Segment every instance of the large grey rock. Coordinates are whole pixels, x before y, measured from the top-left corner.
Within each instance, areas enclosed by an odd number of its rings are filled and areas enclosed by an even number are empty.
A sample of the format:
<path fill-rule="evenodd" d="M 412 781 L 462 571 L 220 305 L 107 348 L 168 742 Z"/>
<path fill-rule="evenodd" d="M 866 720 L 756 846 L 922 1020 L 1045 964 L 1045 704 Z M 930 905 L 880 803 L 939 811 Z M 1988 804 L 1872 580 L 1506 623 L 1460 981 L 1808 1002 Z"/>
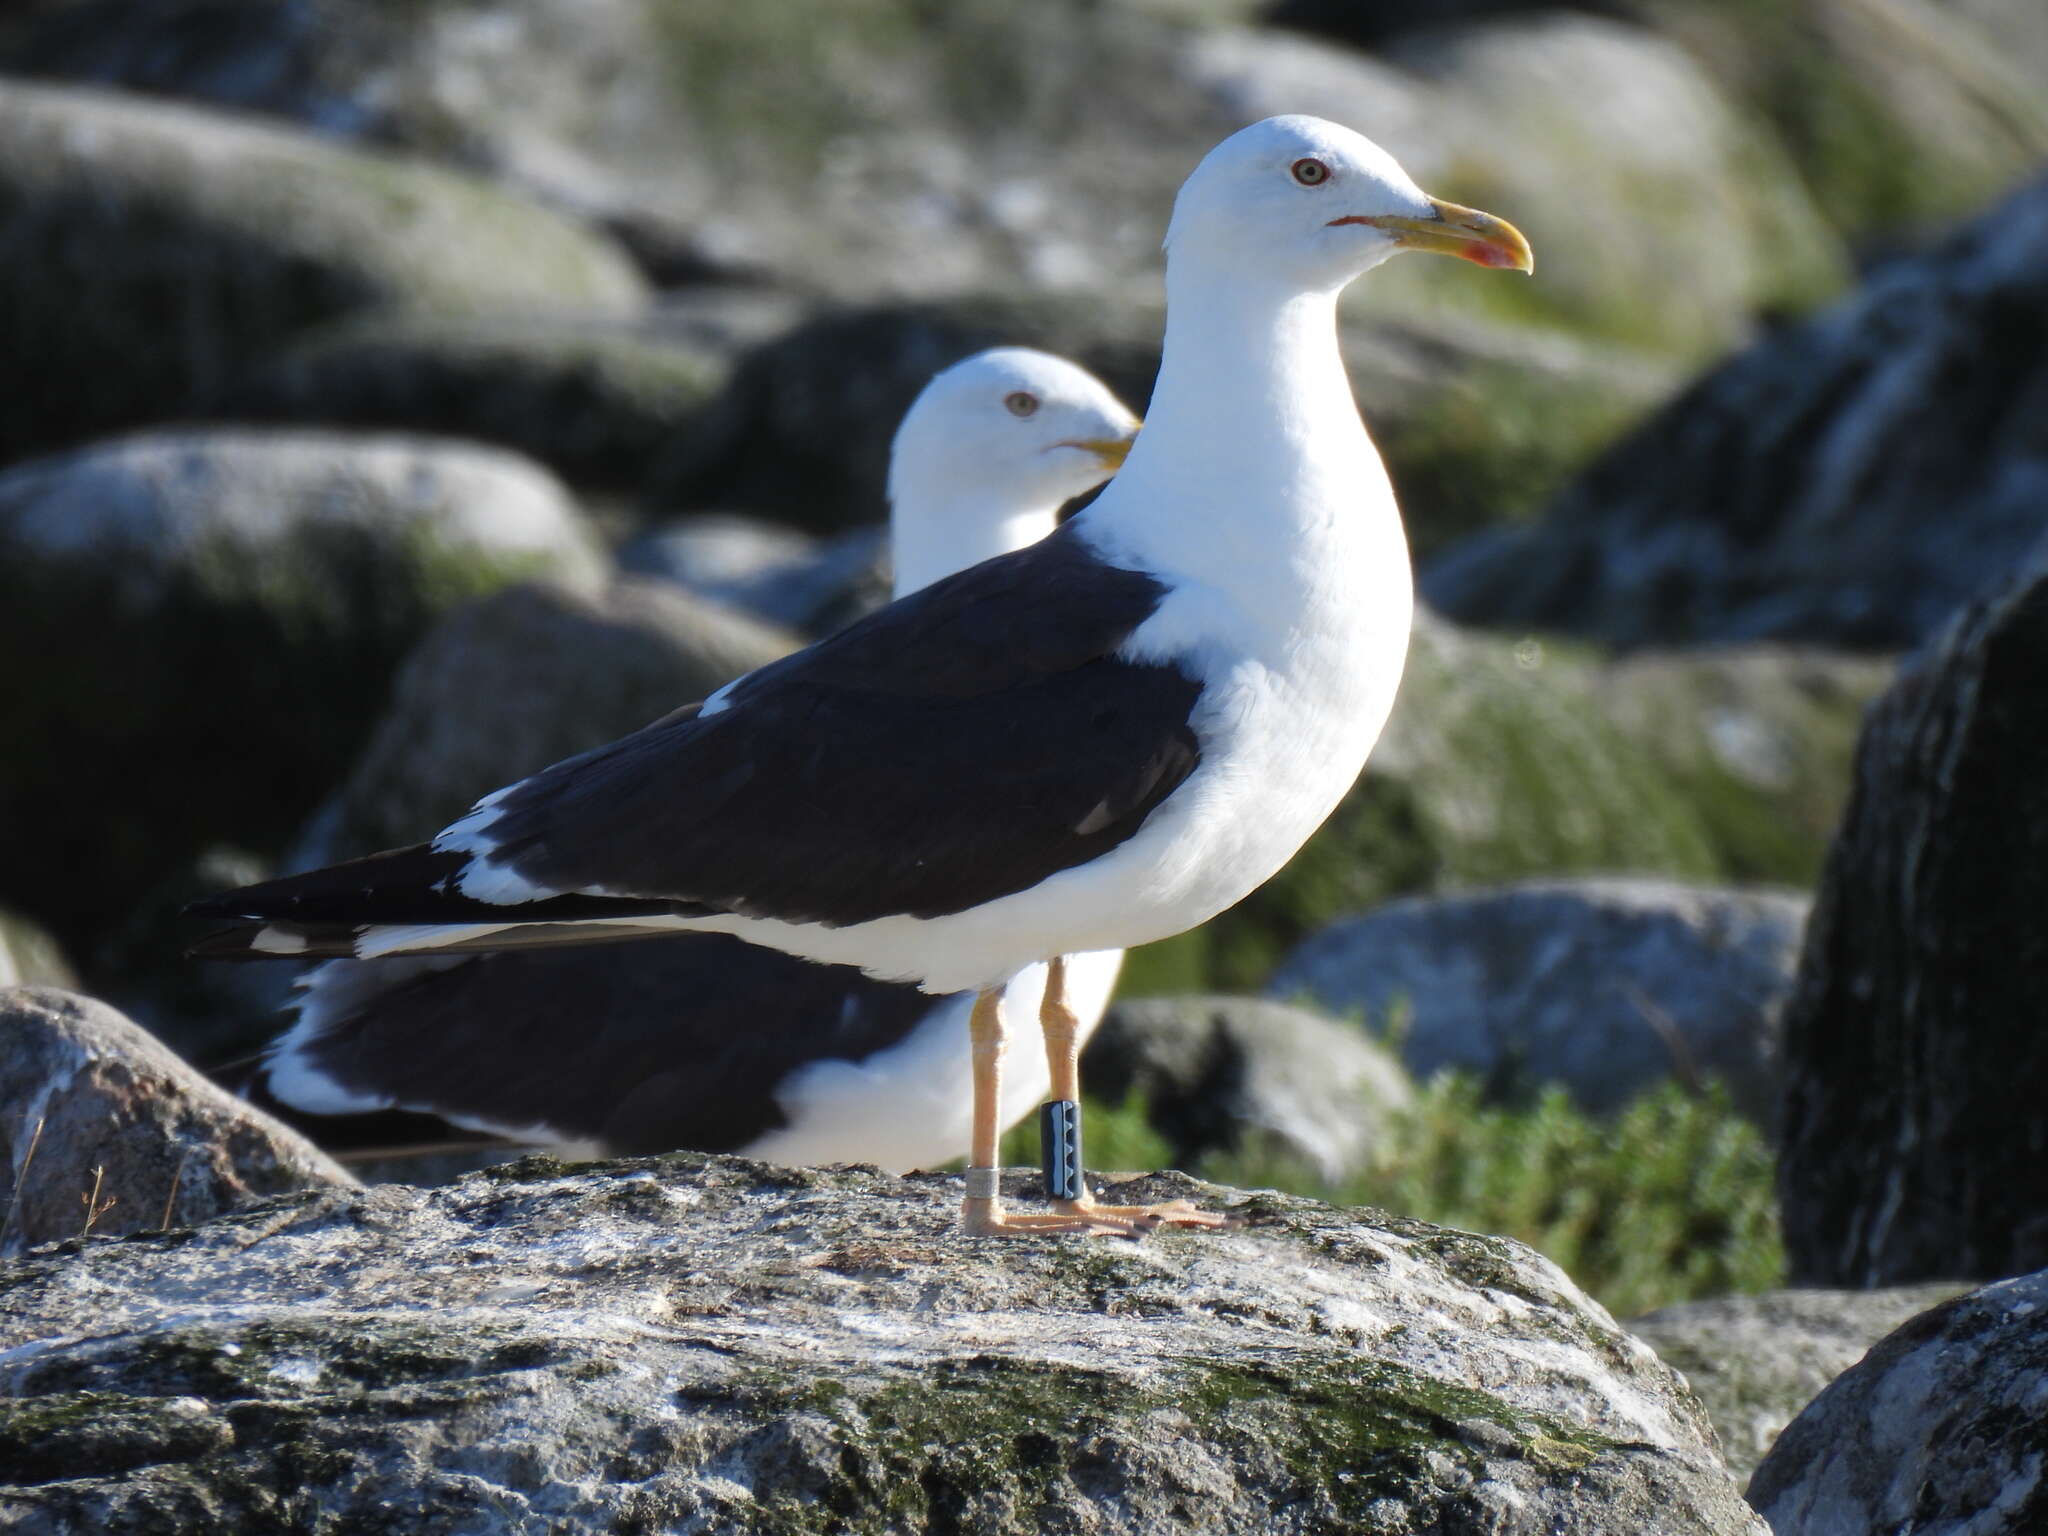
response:
<path fill-rule="evenodd" d="M 296 1133 L 214 1086 L 143 1030 L 103 1003 L 55 987 L 0 987 L 0 1254 L 18 1254 L 33 1246 L 90 1231 L 113 1235 L 198 1223 L 259 1197 L 311 1187 L 354 1184 L 348 1174 Z"/>
<path fill-rule="evenodd" d="M 2036 1273 L 1985 1287 L 1921 1314 L 1898 1329 L 1826 1389 L 1784 1431 L 1749 1483 L 1748 1498 L 1778 1536 L 1864 1536 L 1873 1532 L 1911 1531 L 1916 1536 L 2031 1536 L 2048 1525 L 2048 1482 L 2042 1479 L 2048 1436 L 2041 1405 L 2048 1399 L 2048 1274 Z"/>
<path fill-rule="evenodd" d="M 1924 640 L 1969 596 L 2008 571 L 2039 535 L 2048 506 L 2048 446 L 2038 429 L 2048 395 L 2048 182 L 2035 183 L 1929 254 L 1882 268 L 1856 295 L 1814 319 L 1773 336 L 1706 377 L 1585 473 L 1537 523 L 1479 535 L 1424 570 L 1423 591 L 1448 614 L 1468 622 L 1565 630 L 1623 647 L 1782 638 L 1865 648 L 1900 648 Z"/>
<path fill-rule="evenodd" d="M 621 548 L 617 556 L 623 570 L 664 578 L 710 600 L 800 632 L 821 634 L 890 600 L 891 582 L 889 539 L 885 525 L 857 528 L 830 538 L 820 538 L 790 527 L 740 515 L 711 513 L 678 519 L 646 532 Z"/>
<path fill-rule="evenodd" d="M 796 648 L 797 636 L 649 577 L 625 576 L 593 591 L 538 584 L 510 588 L 450 616 L 406 659 L 393 684 L 389 707 L 340 787 L 302 835 L 289 862 L 306 868 L 428 838 L 485 794 L 554 762 L 617 738 Z"/>
<path fill-rule="evenodd" d="M 1274 974 L 1271 995 L 1304 998 L 1332 1013 L 1362 1013 L 1375 1024 L 1404 1018 L 1401 1059 L 1419 1079 L 1447 1069 L 1466 1070 L 1509 1094 L 1557 1081 L 1590 1111 L 1614 1111 L 1665 1078 L 1726 1081 L 1735 1107 L 1766 1128 L 1774 1121 L 1780 1086 L 1776 1062 L 1780 1019 L 1796 965 L 1808 902 L 1793 893 L 1712 888 L 1609 877 L 1408 899 L 1341 922 L 1305 942 Z"/>
<path fill-rule="evenodd" d="M 1416 1532 L 1764 1536 L 1719 1462 L 1703 1412 L 1669 1372 L 1548 1263 L 1515 1243 L 1266 1195 L 1252 1205 L 1272 1226 L 1124 1243 L 966 1240 L 956 1232 L 957 1176 L 788 1171 L 731 1159 L 683 1157 L 573 1169 L 539 1158 L 428 1192 L 393 1187 L 287 1198 L 188 1233 L 61 1249 L 10 1270 L 0 1328 L 0 1445 L 8 1447 L 0 1516 L 23 1524 L 164 1532 L 373 1524 L 381 1530 L 1043 1531 Z M 1118 1191 L 1126 1197 L 1229 1194 L 1169 1174 Z"/>
<path fill-rule="evenodd" d="M 1209 146 L 1250 119 L 1283 110 L 1330 115 L 1382 140 L 1434 192 L 1472 203 L 1486 193 L 1517 218 L 1569 206 L 1533 235 L 1545 261 L 1530 291 L 1476 299 L 1540 324 L 1559 320 L 1687 355 L 1728 343 L 1757 307 L 1797 301 L 1838 278 L 1840 255 L 1789 162 L 1681 51 L 1651 34 L 1567 17 L 1482 28 L 1398 66 L 1313 40 L 1231 25 L 1245 6 L 961 3 L 936 18 L 914 0 L 699 8 L 639 0 L 526 0 L 409 6 L 364 24 L 338 0 L 281 8 L 203 0 L 129 2 L 17 49 L 27 68 L 207 96 L 458 159 L 632 230 L 641 250 L 673 272 L 769 273 L 795 287 L 843 298 L 1034 289 L 1153 292 L 1158 242 L 1177 185 Z M 1441 270 L 1432 281 L 1389 274 L 1401 293 L 1477 292 Z"/>
<path fill-rule="evenodd" d="M 2048 111 L 2037 85 L 2048 64 L 2048 29 L 2034 0 L 1775 0 L 1765 5 L 1732 6 L 1717 0 L 1623 0 L 1633 12 L 1683 44 L 1742 107 L 1771 126 L 1793 157 L 1823 216 L 1838 228 L 1870 242 L 1908 240 L 1980 209 L 2036 173 L 2048 151 Z"/>
<path fill-rule="evenodd" d="M 1331 923 L 1400 896 L 1492 886 L 1524 879 L 1629 872 L 1705 884 L 1809 885 L 1816 877 L 1846 795 L 1856 721 L 1891 673 L 1885 664 L 1813 651 L 1746 649 L 1608 661 L 1567 643 L 1462 630 L 1419 611 L 1396 709 L 1360 781 L 1313 839 L 1273 881 L 1198 931 L 1133 954 L 1125 985 L 1147 991 L 1263 991 L 1284 955 Z"/>
<path fill-rule="evenodd" d="M 1158 362 L 1162 314 L 1153 295 L 1134 301 L 1099 293 L 1031 296 L 980 294 L 936 302 L 825 309 L 743 356 L 730 386 L 692 431 L 680 434 L 651 482 L 656 493 L 679 503 L 741 507 L 810 529 L 838 529 L 881 520 L 888 444 L 904 411 L 932 373 L 985 346 L 1032 345 L 1087 365 L 1136 409 L 1148 401 Z M 1354 392 L 1399 485 L 1411 539 L 1426 549 L 1489 522 L 1531 513 L 1600 444 L 1667 395 L 1677 382 L 1670 365 L 1554 333 L 1407 314 L 1345 323 L 1342 338 Z"/>
<path fill-rule="evenodd" d="M 526 460 L 500 451 L 406 438 L 200 430 L 142 436 L 18 467 L 0 477 L 0 647 L 13 672 L 0 700 L 0 825 L 8 829 L 0 897 L 52 923 L 67 941 L 107 926 L 136 894 L 220 840 L 275 850 L 333 781 L 381 707 L 395 663 L 440 612 L 516 578 L 543 574 L 591 585 L 604 564 L 590 532 L 557 481 Z"/>
<path fill-rule="evenodd" d="M 2048 1041 L 2039 1024 L 2048 971 L 2039 915 L 2048 907 L 2048 545 L 2000 588 L 1967 607 L 1938 639 L 1913 657 L 1870 715 L 1857 755 L 1855 788 L 1819 891 L 1785 1028 L 1784 1143 L 1778 1178 L 1790 1272 L 1795 1282 L 1863 1288 L 1942 1278 L 1992 1279 L 2048 1266 L 2048 1185 L 2037 1175 L 2048 1140 Z"/>
<path fill-rule="evenodd" d="M 725 383 L 730 366 L 727 350 L 692 333 L 691 326 L 636 319 L 521 313 L 473 317 L 382 313 L 321 330 L 267 358 L 230 386 L 216 402 L 217 413 L 244 421 L 325 423 L 352 427 L 399 429 L 497 443 L 533 456 L 575 485 L 638 494 L 676 436 L 691 428 L 699 411 Z"/>
<path fill-rule="evenodd" d="M 0 94 L 0 283 L 0 380 L 10 404 L 0 422 L 0 463 L 144 423 L 186 415 L 209 401 L 254 358 L 307 327 L 375 307 L 448 315 L 540 307 L 626 314 L 643 303 L 644 287 L 620 250 L 597 234 L 516 194 L 432 165 L 362 152 L 253 119 L 106 92 L 10 82 Z"/>
<path fill-rule="evenodd" d="M 1384 1133 L 1386 1118 L 1413 1102 L 1413 1085 L 1392 1054 L 1360 1031 L 1297 1007 L 1249 998 L 1184 996 L 1129 999 L 1114 1004 L 1088 1044 L 1081 1071 L 1089 1094 L 1115 1104 L 1138 1094 L 1153 1128 L 1166 1139 L 1176 1166 L 1193 1166 L 1210 1153 L 1277 1156 L 1307 1167 L 1334 1184 L 1367 1160 Z"/>
<path fill-rule="evenodd" d="M 1428 45 L 1441 27 L 1495 16 L 1566 9 L 1618 16 L 1654 29 L 1684 48 L 1735 101 L 1783 142 L 1823 214 L 1836 226 L 1860 238 L 1895 239 L 1976 210 L 2032 173 L 2048 150 L 2048 116 L 2035 85 L 2048 62 L 2048 23 L 2035 0 L 1773 0 L 1767 4 L 1731 5 L 1719 0 L 1467 0 L 1277 0 L 1268 13 L 1274 22 L 1395 53 Z"/>
<path fill-rule="evenodd" d="M 1721 1297 L 1672 1305 L 1630 1321 L 1627 1327 L 1683 1375 L 1708 1411 L 1736 1481 L 1746 1483 L 1781 1432 L 1831 1382 L 1862 1359 L 1869 1349 L 1908 1320 L 1958 1294 L 1965 1287 L 1949 1284 L 1860 1291 L 1789 1290 Z"/>
<path fill-rule="evenodd" d="M 1431 31 L 1376 59 L 1334 51 L 1305 39 L 1217 31 L 1193 44 L 1205 80 L 1248 118 L 1289 111 L 1314 112 L 1354 126 L 1390 148 L 1418 183 L 1436 194 L 1505 214 L 1522 227 L 1537 254 L 1537 276 L 1529 285 L 1465 283 L 1425 262 L 1392 264 L 1352 291 L 1353 312 L 1397 316 L 1472 308 L 1695 359 L 1712 356 L 1742 337 L 1758 310 L 1805 307 L 1839 287 L 1847 275 L 1840 251 L 1778 143 L 1752 116 L 1736 110 L 1699 65 L 1675 44 L 1642 29 L 1566 10 Z M 1689 211 L 1675 220 L 1642 215 L 1668 198 Z"/>

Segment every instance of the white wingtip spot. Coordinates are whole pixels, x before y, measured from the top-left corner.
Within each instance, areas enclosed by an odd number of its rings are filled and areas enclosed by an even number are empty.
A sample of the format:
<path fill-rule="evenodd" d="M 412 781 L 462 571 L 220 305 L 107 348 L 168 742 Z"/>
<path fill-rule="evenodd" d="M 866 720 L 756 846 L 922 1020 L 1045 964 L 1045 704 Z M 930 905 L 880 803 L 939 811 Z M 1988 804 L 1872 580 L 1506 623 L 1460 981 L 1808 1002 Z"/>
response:
<path fill-rule="evenodd" d="M 729 696 L 738 683 L 745 680 L 744 676 L 724 685 L 704 699 L 698 709 L 697 718 L 701 719 L 710 717 L 723 712 L 730 707 Z"/>
<path fill-rule="evenodd" d="M 304 936 L 273 926 L 266 926 L 255 933 L 250 942 L 250 947 L 262 953 L 278 955 L 294 955 L 304 953 L 308 947 L 308 941 Z"/>

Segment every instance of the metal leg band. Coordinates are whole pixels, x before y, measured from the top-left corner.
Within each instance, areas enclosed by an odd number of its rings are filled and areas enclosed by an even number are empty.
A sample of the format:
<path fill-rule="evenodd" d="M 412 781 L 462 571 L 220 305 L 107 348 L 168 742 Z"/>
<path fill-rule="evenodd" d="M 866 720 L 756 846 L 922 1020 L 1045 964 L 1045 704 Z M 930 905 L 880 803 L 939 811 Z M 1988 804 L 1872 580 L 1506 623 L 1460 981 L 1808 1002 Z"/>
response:
<path fill-rule="evenodd" d="M 1069 1099 L 1045 1102 L 1040 1109 L 1042 1170 L 1047 1197 L 1054 1200 L 1079 1200 L 1085 1198 L 1085 1185 L 1079 1104 Z"/>
<path fill-rule="evenodd" d="M 1001 1169 L 994 1167 L 969 1167 L 965 1171 L 966 1198 L 973 1200 L 993 1200 L 999 1197 Z"/>

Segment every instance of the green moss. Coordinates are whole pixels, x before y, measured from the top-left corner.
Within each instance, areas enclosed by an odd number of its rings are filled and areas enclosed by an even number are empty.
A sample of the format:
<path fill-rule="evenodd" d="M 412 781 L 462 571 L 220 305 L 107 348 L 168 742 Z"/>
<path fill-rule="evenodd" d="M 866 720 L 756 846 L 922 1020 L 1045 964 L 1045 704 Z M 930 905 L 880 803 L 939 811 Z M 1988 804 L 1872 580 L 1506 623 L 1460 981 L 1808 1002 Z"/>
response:
<path fill-rule="evenodd" d="M 38 914 L 81 953 L 93 945 L 102 987 L 160 968 L 171 938 L 160 930 L 145 935 L 131 956 L 106 940 L 141 892 L 180 879 L 207 848 L 225 842 L 276 853 L 344 770 L 385 703 L 390 674 L 433 619 L 478 594 L 529 576 L 578 568 L 567 550 L 496 549 L 451 532 L 430 509 L 299 519 L 276 533 L 189 527 L 150 541 L 107 538 L 97 557 L 45 555 L 0 536 L 0 652 L 29 659 L 0 697 L 0 818 L 13 832 L 0 895 L 33 893 Z M 69 832 L 84 819 L 95 825 L 94 858 L 81 862 Z M 331 495 L 365 494 L 337 475 Z M 100 622 L 81 629 L 78 614 L 99 614 Z"/>
<path fill-rule="evenodd" d="M 1933 227 L 1975 211 L 2028 175 L 2048 149 L 2048 112 L 2023 62 L 2002 57 L 1967 17 L 1923 14 L 1917 8 L 1834 6 L 1807 0 L 1642 0 L 1654 22 L 1687 44 L 1731 94 L 1775 130 L 1828 222 L 1852 238 L 1895 238 L 1900 232 Z"/>
<path fill-rule="evenodd" d="M 1158 1478 L 1135 1427 L 1153 1420 L 1164 1439 L 1198 1441 L 1237 1466 L 1239 1479 L 1276 1508 L 1295 1507 L 1330 1525 L 1357 1519 L 1377 1499 L 1394 1496 L 1414 1505 L 1454 1502 L 1491 1457 L 1523 1459 L 1551 1475 L 1572 1476 L 1615 1444 L 1575 1426 L 1515 1410 L 1484 1393 L 1369 1360 L 1301 1355 L 1269 1368 L 1187 1365 L 1145 1380 L 994 1356 L 951 1362 L 859 1394 L 758 1372 L 745 1380 L 748 1395 L 821 1419 L 839 1446 L 835 1478 L 756 1491 L 761 1501 L 751 1530 L 861 1533 L 900 1529 L 1034 1528 L 1084 1495 L 1077 1485 L 1145 1488 Z M 1471 1443 L 1470 1425 L 1492 1425 L 1487 1454 Z"/>
<path fill-rule="evenodd" d="M 1389 1117 L 1386 1137 L 1365 1170 L 1334 1186 L 1306 1164 L 1267 1153 L 1209 1158 L 1198 1170 L 1202 1177 L 1241 1187 L 1272 1186 L 1348 1205 L 1371 1206 L 1457 1230 L 1427 1235 L 1421 1241 L 1450 1272 L 1477 1286 L 1521 1290 L 1513 1259 L 1485 1232 L 1513 1238 L 1541 1251 L 1618 1317 L 1697 1297 L 1768 1289 L 1782 1281 L 1783 1259 L 1776 1219 L 1774 1157 L 1761 1132 L 1736 1113 L 1719 1084 L 1695 1098 L 1671 1083 L 1646 1094 L 1611 1119 L 1586 1115 L 1557 1087 L 1519 1104 L 1491 1102 L 1473 1079 L 1447 1074 L 1425 1086 L 1414 1105 Z"/>
<path fill-rule="evenodd" d="M 1589 368 L 1568 372 L 1481 361 L 1462 369 L 1452 384 L 1415 394 L 1419 409 L 1374 413 L 1374 431 L 1396 485 L 1413 554 L 1418 563 L 1480 529 L 1534 517 L 1593 458 L 1645 414 L 1663 392 L 1649 377 L 1622 380 Z"/>
<path fill-rule="evenodd" d="M 0 1398 L 0 1483 L 34 1483 L 83 1475 L 112 1476 L 140 1467 L 198 1457 L 225 1447 L 231 1438 L 223 1421 L 209 1414 L 192 1412 L 189 1404 L 110 1391 L 74 1391 L 22 1398 Z"/>

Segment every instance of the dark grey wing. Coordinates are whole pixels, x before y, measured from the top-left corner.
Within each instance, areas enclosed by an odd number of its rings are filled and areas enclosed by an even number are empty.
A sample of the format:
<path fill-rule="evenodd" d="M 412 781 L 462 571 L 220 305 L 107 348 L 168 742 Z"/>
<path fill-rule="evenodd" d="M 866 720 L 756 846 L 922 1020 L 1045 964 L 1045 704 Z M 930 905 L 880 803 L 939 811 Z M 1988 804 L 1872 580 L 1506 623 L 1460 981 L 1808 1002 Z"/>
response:
<path fill-rule="evenodd" d="M 1120 845 L 1196 767 L 1200 750 L 1190 722 L 1202 685 L 1177 666 L 1120 660 L 1115 652 L 1157 607 L 1166 589 L 1152 576 L 1103 564 L 1072 523 L 1039 544 L 937 583 L 817 645 L 750 675 L 708 704 L 537 774 L 506 793 L 478 834 L 490 857 L 544 890 L 674 902 L 678 911 L 721 911 L 840 926 L 894 914 L 941 917 L 1018 891 Z"/>
<path fill-rule="evenodd" d="M 859 1061 L 900 1042 L 941 1000 L 904 985 L 873 981 L 850 967 L 817 965 L 719 935 L 684 935 L 621 946 L 507 951 L 434 966 L 407 959 L 335 962 L 344 972 L 316 972 L 302 1005 L 301 1021 L 314 1026 L 284 1048 L 294 1076 L 312 1072 L 350 1095 L 490 1127 L 542 1130 L 560 1139 L 596 1141 L 615 1154 L 738 1150 L 786 1123 L 775 1093 L 793 1072 L 825 1058 Z"/>

